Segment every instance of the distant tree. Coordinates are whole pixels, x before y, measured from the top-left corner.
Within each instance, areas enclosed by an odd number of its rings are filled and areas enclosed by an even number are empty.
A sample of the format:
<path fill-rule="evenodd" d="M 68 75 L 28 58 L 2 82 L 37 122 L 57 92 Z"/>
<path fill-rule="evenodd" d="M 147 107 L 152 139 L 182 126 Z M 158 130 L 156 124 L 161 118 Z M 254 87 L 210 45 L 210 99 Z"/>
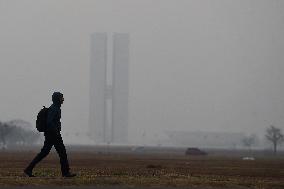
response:
<path fill-rule="evenodd" d="M 33 127 L 31 123 L 21 119 L 16 119 L 6 122 L 8 125 L 19 127 L 30 130 L 34 129 L 33 128 Z"/>
<path fill-rule="evenodd" d="M 11 139 L 10 143 L 25 145 L 32 145 L 38 142 L 41 138 L 41 137 L 40 133 L 39 133 L 33 129 L 33 127 L 31 123 L 20 119 L 16 119 L 8 122 L 6 122 L 10 125 L 16 128 L 12 133 L 10 137 Z"/>
<path fill-rule="evenodd" d="M 32 130 L 27 129 L 20 127 L 15 127 L 15 129 L 9 134 L 9 138 L 8 140 L 9 144 L 14 145 L 32 145 L 39 141 L 40 137 L 40 134 Z"/>
<path fill-rule="evenodd" d="M 242 140 L 243 145 L 248 148 L 251 153 L 251 150 L 252 146 L 256 143 L 257 139 L 257 136 L 253 134 L 252 135 L 244 137 Z"/>
<path fill-rule="evenodd" d="M 3 145 L 1 145 L 3 150 L 4 149 L 5 149 L 7 145 L 7 141 L 9 136 L 13 131 L 16 128 L 12 126 L 9 126 L 8 124 L 0 122 L 0 143 Z"/>
<path fill-rule="evenodd" d="M 30 123 L 22 120 L 11 120 L 13 121 L 5 122 L 6 123 L 0 122 L 0 146 L 3 149 L 7 148 L 8 145 L 32 145 L 39 141 L 41 139 L 41 135 L 33 130 L 32 131 L 32 127 Z"/>
<path fill-rule="evenodd" d="M 273 145 L 273 149 L 275 155 L 277 152 L 277 146 L 284 141 L 284 137 L 280 128 L 277 128 L 272 125 L 270 127 L 266 129 L 266 135 L 265 135 L 267 140 L 271 142 Z"/>

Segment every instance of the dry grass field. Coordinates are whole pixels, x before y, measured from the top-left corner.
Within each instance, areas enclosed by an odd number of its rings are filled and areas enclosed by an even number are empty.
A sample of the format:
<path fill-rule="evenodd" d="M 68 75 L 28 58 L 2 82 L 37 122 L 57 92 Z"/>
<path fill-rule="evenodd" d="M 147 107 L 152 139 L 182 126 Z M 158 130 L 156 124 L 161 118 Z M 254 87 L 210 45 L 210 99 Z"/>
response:
<path fill-rule="evenodd" d="M 35 168 L 34 173 L 37 177 L 33 178 L 24 177 L 22 173 L 23 169 L 34 156 L 37 152 L 37 150 L 23 152 L 3 151 L 0 152 L 0 186 L 21 186 L 25 185 L 38 186 L 70 186 L 95 185 L 99 186 L 106 185 L 126 186 L 161 187 L 195 187 L 248 188 L 271 189 L 284 188 L 284 159 L 280 158 L 258 158 L 254 161 L 244 161 L 237 157 L 208 156 L 204 157 L 193 157 L 180 155 L 146 154 L 148 155 L 138 154 L 120 154 L 116 153 L 110 154 L 101 154 L 90 151 L 68 151 L 71 168 L 74 172 L 78 173 L 78 177 L 70 179 L 61 179 L 58 155 L 53 152 Z"/>

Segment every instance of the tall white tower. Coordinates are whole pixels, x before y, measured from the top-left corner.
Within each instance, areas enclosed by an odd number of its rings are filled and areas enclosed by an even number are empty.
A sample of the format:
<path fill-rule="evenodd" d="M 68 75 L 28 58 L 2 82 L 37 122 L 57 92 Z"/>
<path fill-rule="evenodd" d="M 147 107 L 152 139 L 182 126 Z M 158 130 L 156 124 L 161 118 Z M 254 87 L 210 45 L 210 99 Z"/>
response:
<path fill-rule="evenodd" d="M 128 130 L 128 104 L 129 82 L 129 34 L 114 33 L 113 38 L 113 66 L 112 89 L 112 140 L 116 143 L 123 143 L 127 142 Z"/>
<path fill-rule="evenodd" d="M 90 63 L 91 61 L 90 68 L 90 112 L 89 116 L 90 132 L 91 137 L 97 142 L 100 143 L 106 142 L 106 133 L 105 126 L 106 122 L 105 111 L 106 111 L 105 104 L 106 77 L 107 63 L 107 37 L 106 33 L 96 33 L 91 35 L 91 44 Z"/>
<path fill-rule="evenodd" d="M 108 37 L 107 33 L 93 33 L 91 37 L 90 78 L 90 113 L 89 118 L 90 134 L 96 143 L 109 143 L 126 144 L 128 136 L 128 108 L 129 74 L 129 34 L 123 33 L 115 33 L 110 37 Z"/>

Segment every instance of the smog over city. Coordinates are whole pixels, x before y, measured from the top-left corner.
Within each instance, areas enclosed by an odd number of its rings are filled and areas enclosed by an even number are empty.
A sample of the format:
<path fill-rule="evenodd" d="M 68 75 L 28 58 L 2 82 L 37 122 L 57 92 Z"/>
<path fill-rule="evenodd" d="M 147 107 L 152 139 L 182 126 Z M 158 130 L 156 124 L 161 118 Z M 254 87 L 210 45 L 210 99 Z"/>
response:
<path fill-rule="evenodd" d="M 42 106 L 51 106 L 51 96 L 56 90 L 64 94 L 64 103 L 61 108 L 62 137 L 67 144 L 79 144 L 92 145 L 103 144 L 149 146 L 166 146 L 236 148 L 243 148 L 243 137 L 254 137 L 254 147 L 260 149 L 272 149 L 271 143 L 265 136 L 270 126 L 284 130 L 284 21 L 284 1 L 270 0 L 153 0 L 87 0 L 81 1 L 59 0 L 0 0 L 0 85 L 1 89 L 0 108 L 0 124 L 24 125 L 35 132 L 37 115 Z"/>
<path fill-rule="evenodd" d="M 35 189 L 58 188 L 80 189 L 84 188 L 127 189 L 168 188 L 209 189 L 284 189 L 284 25 L 284 0 L 0 0 L 0 185 L 0 189 L 31 188 Z"/>

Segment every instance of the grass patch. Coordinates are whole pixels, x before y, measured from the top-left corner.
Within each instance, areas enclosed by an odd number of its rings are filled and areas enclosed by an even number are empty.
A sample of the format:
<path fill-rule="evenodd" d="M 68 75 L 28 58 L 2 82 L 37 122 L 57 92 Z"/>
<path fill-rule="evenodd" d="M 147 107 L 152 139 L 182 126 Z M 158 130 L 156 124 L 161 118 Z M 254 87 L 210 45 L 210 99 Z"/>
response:
<path fill-rule="evenodd" d="M 135 187 L 214 187 L 236 188 L 275 189 L 284 189 L 284 163 L 283 159 L 271 160 L 258 160 L 251 162 L 245 162 L 238 159 L 206 157 L 208 158 L 197 158 L 179 157 L 175 159 L 168 159 L 161 157 L 138 157 L 126 155 L 124 156 L 108 156 L 106 157 L 102 155 L 86 153 L 82 153 L 68 156 L 73 157 L 70 162 L 72 171 L 78 173 L 78 177 L 66 179 L 61 177 L 60 167 L 57 155 L 52 154 L 35 168 L 34 173 L 37 177 L 33 178 L 24 177 L 22 171 L 34 154 L 26 154 L 23 159 L 19 154 L 12 154 L 16 163 L 11 162 L 8 154 L 0 154 L 0 170 L 0 186 L 35 186 L 86 186 L 90 185 L 101 186 L 111 185 Z"/>

